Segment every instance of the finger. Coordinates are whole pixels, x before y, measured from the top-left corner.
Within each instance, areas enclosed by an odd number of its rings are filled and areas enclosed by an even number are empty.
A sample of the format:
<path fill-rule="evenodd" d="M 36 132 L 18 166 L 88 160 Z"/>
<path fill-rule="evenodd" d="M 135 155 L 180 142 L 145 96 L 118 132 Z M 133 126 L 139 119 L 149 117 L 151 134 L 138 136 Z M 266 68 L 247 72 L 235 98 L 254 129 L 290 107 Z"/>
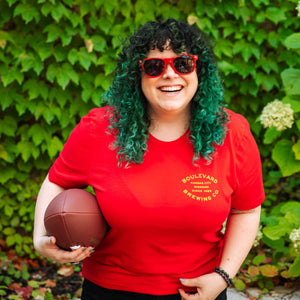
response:
<path fill-rule="evenodd" d="M 188 279 L 180 278 L 180 282 L 185 286 L 192 287 L 198 286 L 198 282 L 196 278 Z"/>
<path fill-rule="evenodd" d="M 92 247 L 81 247 L 77 249 L 72 251 L 73 257 L 73 261 L 78 263 L 79 262 L 90 256 L 94 251 L 94 248 Z"/>
<path fill-rule="evenodd" d="M 181 300 L 199 300 L 201 299 L 199 293 L 193 294 L 191 294 L 186 292 L 182 289 L 178 289 L 178 291 L 181 297 Z"/>
<path fill-rule="evenodd" d="M 49 236 L 49 243 L 55 245 L 56 243 L 56 238 L 53 236 Z"/>

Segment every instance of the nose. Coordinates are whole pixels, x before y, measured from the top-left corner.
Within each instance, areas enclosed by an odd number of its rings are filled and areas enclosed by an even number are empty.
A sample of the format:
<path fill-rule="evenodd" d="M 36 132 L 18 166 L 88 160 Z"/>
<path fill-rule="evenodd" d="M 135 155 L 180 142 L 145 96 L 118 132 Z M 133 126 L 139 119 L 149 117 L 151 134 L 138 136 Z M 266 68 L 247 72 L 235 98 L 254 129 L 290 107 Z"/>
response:
<path fill-rule="evenodd" d="M 178 75 L 173 68 L 171 64 L 172 63 L 168 63 L 164 72 L 163 75 L 164 78 L 175 77 L 179 76 Z"/>

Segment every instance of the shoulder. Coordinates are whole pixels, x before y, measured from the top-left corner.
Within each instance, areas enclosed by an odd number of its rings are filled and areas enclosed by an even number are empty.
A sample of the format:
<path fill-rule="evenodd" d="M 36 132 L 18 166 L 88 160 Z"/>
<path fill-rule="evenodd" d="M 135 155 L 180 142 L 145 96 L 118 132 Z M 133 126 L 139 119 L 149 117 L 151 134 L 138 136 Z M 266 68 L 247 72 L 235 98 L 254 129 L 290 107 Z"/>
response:
<path fill-rule="evenodd" d="M 72 137 L 83 140 L 105 138 L 107 130 L 109 125 L 110 113 L 110 108 L 106 106 L 101 108 L 94 108 L 89 111 L 87 115 L 83 116 L 80 121 L 77 125 L 73 130 L 71 134 Z"/>
<path fill-rule="evenodd" d="M 85 120 L 91 122 L 99 123 L 104 122 L 109 119 L 111 109 L 109 106 L 105 106 L 100 108 L 95 108 L 91 109 L 87 115 L 83 116 L 81 120 Z"/>
<path fill-rule="evenodd" d="M 92 131 L 95 129 L 106 128 L 108 127 L 111 109 L 107 106 L 99 108 L 94 108 L 89 111 L 89 113 L 81 118 L 79 126 L 85 129 Z"/>
<path fill-rule="evenodd" d="M 248 122 L 246 118 L 242 115 L 232 111 L 233 110 L 226 109 L 226 112 L 229 117 L 229 120 L 227 124 L 227 129 L 229 134 L 235 136 L 235 137 L 240 136 L 240 137 L 250 133 L 250 127 Z"/>
<path fill-rule="evenodd" d="M 242 126 L 242 127 L 247 126 L 249 126 L 249 124 L 247 120 L 244 116 L 233 111 L 228 109 L 225 110 L 229 117 L 228 127 L 230 128 L 234 128 Z"/>

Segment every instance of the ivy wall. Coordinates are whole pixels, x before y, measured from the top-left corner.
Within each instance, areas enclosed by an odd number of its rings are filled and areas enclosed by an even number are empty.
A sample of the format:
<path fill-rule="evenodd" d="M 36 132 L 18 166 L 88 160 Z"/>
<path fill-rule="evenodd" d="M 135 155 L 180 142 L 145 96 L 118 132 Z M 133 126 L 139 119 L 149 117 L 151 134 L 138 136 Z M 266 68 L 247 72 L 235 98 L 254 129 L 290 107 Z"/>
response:
<path fill-rule="evenodd" d="M 228 107 L 246 116 L 259 146 L 262 157 L 265 184 L 267 196 L 262 217 L 263 230 L 251 255 L 243 268 L 257 267 L 240 279 L 241 289 L 244 282 L 261 280 L 262 287 L 272 283 L 264 278 L 300 276 L 297 272 L 287 273 L 292 263 L 294 269 L 300 265 L 297 243 L 290 239 L 291 231 L 300 228 L 299 187 L 300 156 L 299 129 L 300 94 L 298 81 L 300 72 L 299 36 L 292 35 L 299 32 L 300 26 L 296 0 L 168 0 L 93 0 L 1 0 L 0 5 L 0 207 L 0 238 L 9 247 L 13 247 L 19 255 L 36 255 L 32 246 L 33 215 L 37 192 L 46 173 L 58 154 L 71 131 L 82 116 L 95 106 L 101 106 L 100 96 L 110 86 L 117 57 L 125 36 L 147 21 L 167 17 L 179 18 L 197 26 L 205 32 L 215 52 L 216 59 L 223 75 Z M 272 126 L 266 130 L 259 120 L 264 107 L 276 99 L 292 109 L 293 120 L 291 126 L 283 131 Z M 274 230 L 274 225 L 284 228 L 279 235 Z M 282 265 L 278 263 L 283 257 L 288 263 Z"/>

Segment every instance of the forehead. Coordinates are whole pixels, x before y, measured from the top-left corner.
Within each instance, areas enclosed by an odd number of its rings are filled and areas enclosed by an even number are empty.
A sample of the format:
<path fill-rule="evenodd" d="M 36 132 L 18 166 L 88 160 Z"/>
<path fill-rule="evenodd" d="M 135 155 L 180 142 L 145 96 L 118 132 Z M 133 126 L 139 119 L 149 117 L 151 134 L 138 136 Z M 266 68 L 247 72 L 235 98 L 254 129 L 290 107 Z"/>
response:
<path fill-rule="evenodd" d="M 175 53 L 172 49 L 168 48 L 166 48 L 162 51 L 158 50 L 160 49 L 154 48 L 156 49 L 150 50 L 147 54 L 147 58 L 170 58 L 175 57 L 181 55 L 187 54 L 187 52 L 186 51 L 179 53 Z"/>

